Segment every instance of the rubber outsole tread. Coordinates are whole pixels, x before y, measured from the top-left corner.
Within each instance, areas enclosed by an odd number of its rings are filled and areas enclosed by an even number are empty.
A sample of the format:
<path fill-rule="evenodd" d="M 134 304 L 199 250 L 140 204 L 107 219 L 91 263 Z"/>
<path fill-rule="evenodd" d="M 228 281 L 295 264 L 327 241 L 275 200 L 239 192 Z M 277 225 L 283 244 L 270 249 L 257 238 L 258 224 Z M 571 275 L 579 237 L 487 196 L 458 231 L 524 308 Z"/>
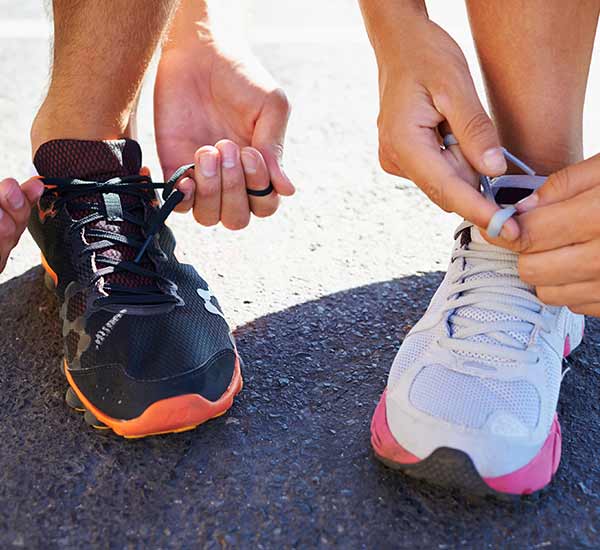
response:
<path fill-rule="evenodd" d="M 477 471 L 470 457 L 462 451 L 444 447 L 437 449 L 428 457 L 415 464 L 401 464 L 387 459 L 375 453 L 376 458 L 389 468 L 400 471 L 411 477 L 436 486 L 455 491 L 469 498 L 491 498 L 510 503 L 518 502 L 524 499 L 537 499 L 544 489 L 534 493 L 521 495 L 504 493 L 496 491 L 487 485 Z"/>

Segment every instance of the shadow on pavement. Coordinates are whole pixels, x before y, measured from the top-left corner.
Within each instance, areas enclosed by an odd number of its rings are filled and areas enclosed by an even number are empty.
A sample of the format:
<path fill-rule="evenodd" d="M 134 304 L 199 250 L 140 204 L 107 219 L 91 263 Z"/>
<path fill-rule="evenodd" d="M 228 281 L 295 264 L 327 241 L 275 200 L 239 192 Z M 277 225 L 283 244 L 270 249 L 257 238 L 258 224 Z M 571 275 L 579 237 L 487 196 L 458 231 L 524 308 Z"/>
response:
<path fill-rule="evenodd" d="M 296 547 L 410 547 L 447 548 L 457 546 L 596 546 L 599 540 L 600 484 L 596 450 L 600 444 L 597 422 L 600 376 L 597 320 L 589 323 L 586 344 L 573 356 L 572 370 L 565 380 L 560 408 L 564 439 L 563 462 L 554 485 L 537 500 L 528 499 L 514 504 L 467 500 L 403 477 L 374 461 L 369 445 L 369 421 L 399 343 L 424 310 L 441 278 L 441 273 L 427 273 L 345 291 L 265 316 L 235 331 L 245 362 L 245 388 L 230 413 L 192 432 L 131 442 L 91 429 L 63 401 L 66 383 L 59 371 L 61 347 L 55 298 L 43 287 L 41 269 L 36 268 L 0 286 L 1 331 L 0 338 L 0 547 L 80 547 L 82 543 L 110 547 Z"/>

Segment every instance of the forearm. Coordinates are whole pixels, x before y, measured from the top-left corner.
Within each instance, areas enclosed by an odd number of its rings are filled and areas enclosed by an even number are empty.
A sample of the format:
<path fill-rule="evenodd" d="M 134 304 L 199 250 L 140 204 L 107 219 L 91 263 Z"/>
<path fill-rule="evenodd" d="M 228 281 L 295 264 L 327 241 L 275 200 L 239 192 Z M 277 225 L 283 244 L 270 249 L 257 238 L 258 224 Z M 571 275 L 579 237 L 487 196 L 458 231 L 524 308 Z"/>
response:
<path fill-rule="evenodd" d="M 375 52 L 378 62 L 390 49 L 391 42 L 397 45 L 399 40 L 410 31 L 415 18 L 421 19 L 428 18 L 425 0 L 359 0 L 360 6 L 368 35 Z"/>

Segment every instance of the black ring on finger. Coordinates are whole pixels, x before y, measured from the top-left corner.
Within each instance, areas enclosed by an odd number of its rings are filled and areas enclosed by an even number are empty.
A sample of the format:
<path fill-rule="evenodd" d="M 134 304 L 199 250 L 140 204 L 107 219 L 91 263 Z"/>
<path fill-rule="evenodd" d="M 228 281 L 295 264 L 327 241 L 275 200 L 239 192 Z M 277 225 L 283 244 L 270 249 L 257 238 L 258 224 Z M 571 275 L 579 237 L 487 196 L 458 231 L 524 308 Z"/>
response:
<path fill-rule="evenodd" d="M 274 187 L 271 181 L 266 189 L 259 190 L 247 189 L 247 194 L 253 196 L 258 197 L 262 197 L 266 196 L 270 194 L 274 191 Z"/>

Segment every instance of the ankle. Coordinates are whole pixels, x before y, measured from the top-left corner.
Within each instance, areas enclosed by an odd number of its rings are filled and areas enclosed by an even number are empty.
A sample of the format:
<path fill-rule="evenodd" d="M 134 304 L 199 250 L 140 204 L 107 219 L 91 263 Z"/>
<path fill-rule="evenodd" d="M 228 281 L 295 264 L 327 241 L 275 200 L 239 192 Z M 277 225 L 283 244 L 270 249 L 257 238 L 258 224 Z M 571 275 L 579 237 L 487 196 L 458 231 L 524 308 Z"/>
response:
<path fill-rule="evenodd" d="M 126 138 L 132 138 L 132 126 L 129 121 L 134 115 L 121 113 L 114 115 L 107 109 L 87 109 L 88 105 L 83 109 L 77 104 L 73 109 L 61 101 L 55 101 L 49 93 L 36 115 L 31 127 L 30 136 L 33 156 L 42 144 L 52 140 L 66 139 L 92 140 L 96 141 Z"/>
<path fill-rule="evenodd" d="M 581 132 L 561 132 L 556 129 L 549 128 L 545 131 L 528 131 L 524 128 L 515 129 L 511 131 L 501 127 L 501 142 L 508 151 L 527 164 L 539 175 L 549 175 L 567 166 L 580 161 L 583 157 L 583 146 Z M 520 174 L 520 170 L 509 163 L 508 174 Z"/>

